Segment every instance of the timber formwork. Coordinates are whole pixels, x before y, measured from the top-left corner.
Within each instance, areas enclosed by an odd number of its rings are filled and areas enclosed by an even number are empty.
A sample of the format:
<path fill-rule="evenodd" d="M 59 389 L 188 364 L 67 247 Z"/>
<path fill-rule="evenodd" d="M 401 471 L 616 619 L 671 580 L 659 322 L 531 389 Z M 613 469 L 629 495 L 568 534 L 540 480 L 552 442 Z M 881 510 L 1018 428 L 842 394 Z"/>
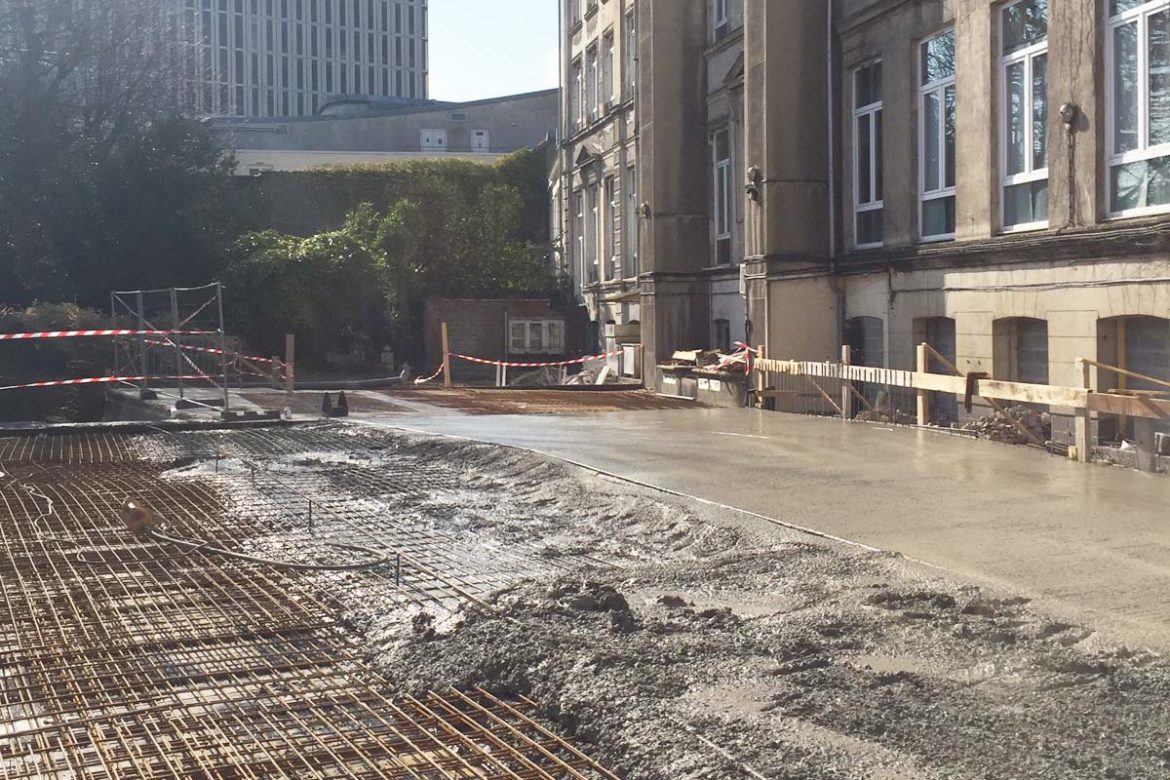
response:
<path fill-rule="evenodd" d="M 213 433 L 161 433 L 150 436 L 98 432 L 0 438 L 0 778 L 342 778 L 612 780 L 616 777 L 534 718 L 535 704 L 523 697 L 501 698 L 479 688 L 403 696 L 370 663 L 351 626 L 353 606 L 360 601 L 388 610 L 449 609 L 532 571 L 536 558 L 518 549 L 484 563 L 474 545 L 461 537 L 386 519 L 390 499 L 422 500 L 454 478 L 440 468 L 353 469 L 343 462 L 310 476 L 276 469 L 266 459 L 387 446 L 375 436 L 331 425 Z M 118 516 L 127 497 L 148 505 L 168 520 L 171 533 L 243 552 L 290 558 L 307 554 L 328 561 L 330 543 L 359 543 L 393 558 L 397 564 L 359 572 L 307 572 L 219 556 L 132 536 Z M 316 519 L 307 519 L 309 501 L 316 501 Z"/>

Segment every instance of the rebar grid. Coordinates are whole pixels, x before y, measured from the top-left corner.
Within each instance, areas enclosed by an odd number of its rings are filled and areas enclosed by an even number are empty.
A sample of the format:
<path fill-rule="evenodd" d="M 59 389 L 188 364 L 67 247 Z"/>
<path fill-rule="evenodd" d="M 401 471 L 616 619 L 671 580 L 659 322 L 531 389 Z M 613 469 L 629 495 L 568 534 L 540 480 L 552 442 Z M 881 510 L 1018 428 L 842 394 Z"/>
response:
<path fill-rule="evenodd" d="M 0 463 L 0 653 L 0 778 L 94 779 L 99 778 L 347 778 L 615 780 L 614 776 L 531 718 L 532 701 L 502 701 L 483 690 L 396 698 L 389 683 L 363 660 L 361 645 L 350 632 L 338 596 L 343 580 L 354 587 L 389 591 L 390 573 L 313 575 L 179 550 L 134 538 L 117 518 L 126 497 L 140 498 L 169 520 L 178 533 L 243 549 L 263 545 L 280 534 L 295 539 L 298 521 L 288 519 L 289 507 L 268 492 L 287 488 L 262 471 L 254 488 L 248 471 L 177 481 L 164 478 L 164 464 L 132 460 L 134 441 L 87 434 L 74 440 L 56 436 L 48 447 L 2 450 L 17 456 Z M 435 572 L 406 571 L 408 599 L 417 603 L 442 603 L 490 585 L 456 568 L 456 558 L 417 552 Z M 247 452 L 311 451 L 312 431 L 292 435 L 223 437 L 214 440 Z M 241 515 L 230 503 L 242 483 L 259 509 Z M 331 523 L 334 536 L 357 533 L 353 521 Z M 338 446 L 347 435 L 326 429 L 323 448 Z M 321 536 L 304 536 L 303 545 L 319 544 Z"/>

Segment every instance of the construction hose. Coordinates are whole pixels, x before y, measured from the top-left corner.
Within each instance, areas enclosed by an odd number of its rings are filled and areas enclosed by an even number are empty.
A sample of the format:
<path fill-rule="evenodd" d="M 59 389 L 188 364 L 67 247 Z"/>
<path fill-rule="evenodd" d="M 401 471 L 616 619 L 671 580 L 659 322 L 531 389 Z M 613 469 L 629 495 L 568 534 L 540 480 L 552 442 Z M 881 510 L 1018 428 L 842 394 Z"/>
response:
<path fill-rule="evenodd" d="M 373 560 L 344 564 L 314 564 L 279 561 L 251 555 L 213 546 L 209 543 L 189 540 L 171 536 L 152 527 L 145 536 L 155 541 L 172 544 L 187 548 L 191 552 L 197 551 L 279 568 L 300 571 L 357 571 L 368 570 L 393 563 L 390 557 L 374 549 L 358 545 L 326 543 L 323 546 L 347 552 L 355 552 L 370 556 Z"/>

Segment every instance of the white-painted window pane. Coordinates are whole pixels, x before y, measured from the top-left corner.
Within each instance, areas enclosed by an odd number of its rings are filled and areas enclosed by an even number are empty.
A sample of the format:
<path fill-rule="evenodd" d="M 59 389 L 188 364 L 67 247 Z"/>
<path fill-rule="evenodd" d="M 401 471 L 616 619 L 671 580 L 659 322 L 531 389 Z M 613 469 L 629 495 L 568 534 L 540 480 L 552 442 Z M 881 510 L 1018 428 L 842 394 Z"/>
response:
<path fill-rule="evenodd" d="M 955 187 L 956 153 L 956 89 L 953 85 L 945 88 L 944 163 L 944 187 Z"/>
<path fill-rule="evenodd" d="M 955 230 L 955 198 L 953 196 L 924 201 L 922 217 L 923 223 L 922 234 L 927 237 L 953 234 Z"/>
<path fill-rule="evenodd" d="M 921 70 L 922 84 L 927 84 L 954 76 L 955 72 L 955 62 L 954 31 L 948 31 L 927 41 L 922 44 L 922 66 Z"/>
<path fill-rule="evenodd" d="M 871 115 L 865 114 L 857 117 L 857 142 L 858 146 L 857 161 L 857 178 L 858 184 L 857 203 L 866 204 L 873 202 L 871 168 L 872 160 Z"/>
<path fill-rule="evenodd" d="M 1113 200 L 1112 208 L 1115 212 L 1170 204 L 1170 157 L 1163 157 L 1112 167 L 1111 172 Z"/>
<path fill-rule="evenodd" d="M 1026 94 L 1026 63 L 1021 61 L 1010 64 L 1006 69 L 1005 74 L 1008 106 L 1006 107 L 1007 121 L 1006 153 L 1007 171 L 1010 175 L 1025 171 L 1027 139 L 1027 127 L 1025 117 L 1027 99 Z"/>
<path fill-rule="evenodd" d="M 925 94 L 923 115 L 924 123 L 924 189 L 928 192 L 940 189 L 941 149 L 939 148 L 941 115 L 940 92 L 937 91 Z"/>
<path fill-rule="evenodd" d="M 1004 227 L 1048 221 L 1048 181 L 1037 181 L 1004 188 Z"/>
<path fill-rule="evenodd" d="M 539 322 L 529 323 L 529 330 L 528 347 L 533 352 L 539 352 L 543 351 L 543 332 L 544 328 L 543 323 Z"/>
<path fill-rule="evenodd" d="M 1047 130 L 1048 109 L 1047 98 L 1047 53 L 1035 56 L 1032 60 L 1032 140 L 1033 170 L 1040 170 L 1048 167 Z"/>
<path fill-rule="evenodd" d="M 1148 102 L 1149 146 L 1170 142 L 1170 10 L 1165 10 L 1148 16 L 1148 47 L 1149 89 Z"/>
<path fill-rule="evenodd" d="M 1026 47 L 1045 37 L 1047 33 L 1047 18 L 1048 4 L 1047 0 L 1025 0 L 1007 7 L 1003 14 L 1003 52 L 1007 54 Z"/>
<path fill-rule="evenodd" d="M 1114 28 L 1114 152 L 1120 153 L 1138 148 L 1138 78 L 1137 22 L 1130 23 Z"/>

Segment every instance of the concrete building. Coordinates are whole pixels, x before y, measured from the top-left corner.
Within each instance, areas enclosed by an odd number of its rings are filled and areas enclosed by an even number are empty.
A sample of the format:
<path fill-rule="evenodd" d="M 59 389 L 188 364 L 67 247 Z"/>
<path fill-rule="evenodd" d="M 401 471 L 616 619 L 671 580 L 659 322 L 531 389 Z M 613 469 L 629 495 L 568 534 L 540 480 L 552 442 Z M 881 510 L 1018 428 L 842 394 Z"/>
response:
<path fill-rule="evenodd" d="M 728 347 L 747 336 L 740 270 L 746 252 L 744 190 L 738 184 L 743 152 L 744 87 L 743 0 L 681 3 L 565 0 L 562 9 L 562 65 L 563 69 L 562 152 L 554 179 L 554 235 L 560 235 L 561 260 L 592 320 L 597 346 L 611 351 L 620 343 L 645 343 L 645 355 L 668 355 L 678 347 Z"/>
<path fill-rule="evenodd" d="M 1081 386 L 1078 357 L 1091 359 L 1170 380 L 1170 92 L 1162 72 L 1170 67 L 1170 0 L 741 0 L 639 0 L 635 5 L 611 0 L 584 8 L 580 20 L 566 1 L 566 106 L 565 174 L 561 178 L 566 254 L 579 274 L 585 304 L 622 295 L 622 311 L 638 311 L 647 370 L 677 349 L 719 345 L 715 322 L 735 319 L 729 275 L 718 270 L 724 258 L 743 265 L 747 337 L 777 358 L 836 359 L 842 343 L 852 343 L 855 362 L 894 368 L 913 368 L 916 344 L 928 341 L 961 370 L 1021 381 Z M 636 169 L 638 246 L 621 250 L 639 257 L 637 287 L 628 272 L 617 283 L 593 265 L 598 220 L 590 188 L 632 158 Z M 622 110 L 577 123 L 585 109 L 574 109 L 578 71 L 588 81 L 593 40 L 604 53 L 606 31 L 619 15 L 633 19 L 639 45 L 633 59 L 637 98 Z M 1150 387 L 1143 380 L 1094 369 L 1093 387 Z M 627 119 L 620 140 L 608 129 L 616 115 Z M 1054 426 L 1060 432 L 1067 410 L 1056 408 Z M 1126 421 L 1101 419 L 1102 431 Z"/>
<path fill-rule="evenodd" d="M 332 100 L 356 95 L 419 100 L 428 98 L 428 69 L 427 0 L 162 0 L 176 16 L 183 59 L 183 101 L 187 110 L 197 114 L 266 117 L 311 116 Z"/>
<path fill-rule="evenodd" d="M 343 112 L 326 107 L 323 114 L 313 117 L 271 118 L 219 118 L 215 122 L 236 156 L 238 173 L 255 175 L 270 170 L 300 170 L 324 165 L 385 162 L 425 158 L 465 159 L 488 163 L 521 149 L 536 148 L 557 136 L 559 92 L 555 89 L 464 103 L 428 101 L 422 104 L 387 109 L 383 103 L 346 100 Z"/>

